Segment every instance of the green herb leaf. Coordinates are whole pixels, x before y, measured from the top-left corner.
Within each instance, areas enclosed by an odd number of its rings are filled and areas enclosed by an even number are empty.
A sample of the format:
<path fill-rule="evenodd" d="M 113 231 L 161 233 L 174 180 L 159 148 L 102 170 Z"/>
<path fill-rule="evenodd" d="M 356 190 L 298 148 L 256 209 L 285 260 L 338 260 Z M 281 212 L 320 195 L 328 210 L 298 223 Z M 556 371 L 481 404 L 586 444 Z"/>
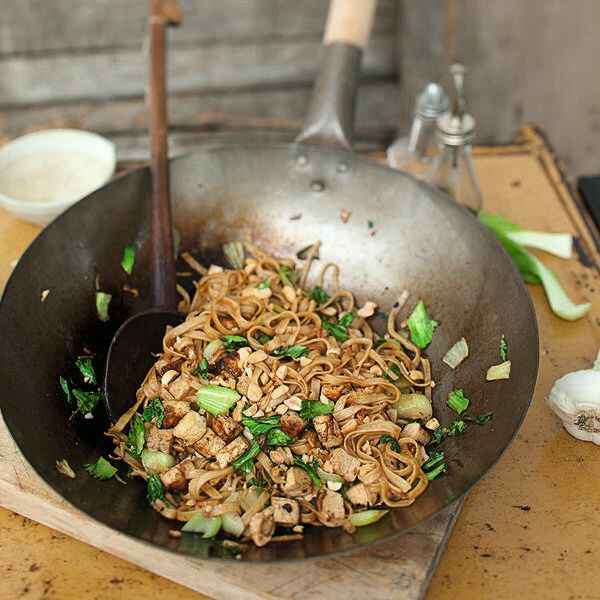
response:
<path fill-rule="evenodd" d="M 431 469 L 444 460 L 444 453 L 440 451 L 433 454 L 422 466 L 422 470 L 425 471 L 431 470 Z"/>
<path fill-rule="evenodd" d="M 348 333 L 346 327 L 338 323 L 334 323 L 327 321 L 322 321 L 322 327 L 327 331 L 337 340 L 343 342 L 347 341 L 348 337 Z"/>
<path fill-rule="evenodd" d="M 196 395 L 196 401 L 199 407 L 216 416 L 227 413 L 240 398 L 240 394 L 236 391 L 230 388 L 211 384 L 212 385 L 203 385 L 198 391 Z"/>
<path fill-rule="evenodd" d="M 91 475 L 96 478 L 102 480 L 106 480 L 112 478 L 118 470 L 110 462 L 103 457 L 100 457 L 96 463 L 83 465 L 85 470 Z"/>
<path fill-rule="evenodd" d="M 286 446 L 294 442 L 295 440 L 294 438 L 278 428 L 275 428 L 268 431 L 266 439 L 267 446 Z"/>
<path fill-rule="evenodd" d="M 310 295 L 311 299 L 315 300 L 315 302 L 319 305 L 325 304 L 329 299 L 329 296 L 325 290 L 321 287 L 317 285 L 312 290 Z"/>
<path fill-rule="evenodd" d="M 426 472 L 425 474 L 428 480 L 431 481 L 435 479 L 442 474 L 446 472 L 447 468 L 446 463 L 442 463 L 438 465 L 438 466 L 431 470 Z"/>
<path fill-rule="evenodd" d="M 256 285 L 256 288 L 259 289 L 269 289 L 270 287 L 270 282 L 268 277 L 265 277 L 262 282 Z"/>
<path fill-rule="evenodd" d="M 155 474 L 151 474 L 148 478 L 147 483 L 147 498 L 150 503 L 152 503 L 159 499 L 164 499 L 164 487 L 162 482 L 159 476 Z"/>
<path fill-rule="evenodd" d="M 261 450 L 260 446 L 256 440 L 253 440 L 248 448 L 242 455 L 232 462 L 233 468 L 246 474 L 250 472 L 253 466 L 255 457 Z"/>
<path fill-rule="evenodd" d="M 242 417 L 242 424 L 247 427 L 254 437 L 266 434 L 271 430 L 280 426 L 280 418 L 276 415 L 258 418 L 246 417 Z"/>
<path fill-rule="evenodd" d="M 447 404 L 449 407 L 459 415 L 466 411 L 468 407 L 470 402 L 468 398 L 464 395 L 464 391 L 461 389 L 451 391 L 448 397 Z"/>
<path fill-rule="evenodd" d="M 83 378 L 84 383 L 89 384 L 97 385 L 97 381 L 91 357 L 80 357 L 76 359 L 75 365 L 80 372 Z"/>
<path fill-rule="evenodd" d="M 448 427 L 448 431 L 447 435 L 452 437 L 463 434 L 466 430 L 467 427 L 465 422 L 461 420 L 455 420 L 450 423 Z"/>
<path fill-rule="evenodd" d="M 407 323 L 411 334 L 411 339 L 419 348 L 424 349 L 431 343 L 435 329 L 438 327 L 439 323 L 429 317 L 424 302 L 420 300 L 410 316 Z"/>
<path fill-rule="evenodd" d="M 374 341 L 373 346 L 374 350 L 378 348 L 385 343 L 392 340 L 390 340 L 386 338 L 382 337 Z"/>
<path fill-rule="evenodd" d="M 105 322 L 109 320 L 109 316 L 108 312 L 109 306 L 113 295 L 103 292 L 99 291 L 96 294 L 96 309 L 99 320 Z"/>
<path fill-rule="evenodd" d="M 151 400 L 144 409 L 142 415 L 143 420 L 147 422 L 151 422 L 154 420 L 155 425 L 160 428 L 162 426 L 164 418 L 164 407 L 160 399 L 158 397 Z"/>
<path fill-rule="evenodd" d="M 446 427 L 440 426 L 432 432 L 432 437 L 430 441 L 427 445 L 427 448 L 433 448 L 440 444 L 448 437 L 452 437 L 460 435 L 465 432 L 467 427 L 464 420 L 454 420 Z"/>
<path fill-rule="evenodd" d="M 325 403 L 319 401 L 307 400 L 303 400 L 299 416 L 304 420 L 308 420 L 318 416 L 331 414 L 333 412 L 335 404 L 332 400 Z"/>
<path fill-rule="evenodd" d="M 209 364 L 207 359 L 206 358 L 202 358 L 199 363 L 195 371 L 195 374 L 199 376 L 200 378 L 207 379 L 209 378 L 208 368 Z"/>
<path fill-rule="evenodd" d="M 225 342 L 225 350 L 229 353 L 234 351 L 242 347 L 249 346 L 248 340 L 245 337 L 237 335 L 225 335 L 222 339 L 223 342 Z"/>
<path fill-rule="evenodd" d="M 70 389 L 68 380 L 64 376 L 59 376 L 59 383 L 62 390 L 64 394 L 66 402 L 69 406 L 73 404 L 73 398 Z"/>
<path fill-rule="evenodd" d="M 339 320 L 339 325 L 343 326 L 344 327 L 348 327 L 353 321 L 355 317 L 354 313 L 350 312 L 346 312 Z"/>
<path fill-rule="evenodd" d="M 288 357 L 296 360 L 303 356 L 307 355 L 309 352 L 309 348 L 299 345 L 294 345 L 289 347 L 282 347 L 278 348 L 273 351 L 273 355 L 279 357 Z"/>
<path fill-rule="evenodd" d="M 256 338 L 257 341 L 262 345 L 264 345 L 268 343 L 272 338 L 264 333 L 260 333 Z"/>
<path fill-rule="evenodd" d="M 309 476 L 311 480 L 315 487 L 320 488 L 322 484 L 321 478 L 319 476 L 317 472 L 318 464 L 314 458 L 311 464 L 304 463 L 300 457 L 294 455 L 293 464 L 296 466 L 303 469 Z"/>
<path fill-rule="evenodd" d="M 102 392 L 98 390 L 90 391 L 86 391 L 81 389 L 75 388 L 72 393 L 76 400 L 77 404 L 77 411 L 83 415 L 92 414 L 97 405 L 103 397 Z"/>
<path fill-rule="evenodd" d="M 384 435 L 380 437 L 378 444 L 389 444 L 393 451 L 399 453 L 401 452 L 401 448 L 397 440 L 390 435 Z"/>
<path fill-rule="evenodd" d="M 288 286 L 293 287 L 297 277 L 297 273 L 295 272 L 293 268 L 287 265 L 282 265 L 280 268 L 278 273 L 281 281 L 283 284 Z"/>
<path fill-rule="evenodd" d="M 483 413 L 479 415 L 462 415 L 463 420 L 476 423 L 476 424 L 481 425 L 485 424 L 492 420 L 494 414 L 492 411 L 487 413 Z"/>
<path fill-rule="evenodd" d="M 504 362 L 508 360 L 508 345 L 505 338 L 504 333 L 501 337 L 500 341 L 499 352 L 501 360 Z"/>
<path fill-rule="evenodd" d="M 386 373 L 383 374 L 384 378 L 393 383 L 394 383 L 401 379 L 403 376 L 399 366 L 395 363 L 389 363 L 388 368 L 389 370 L 397 376 L 396 380 L 393 379 Z"/>
<path fill-rule="evenodd" d="M 143 418 L 136 414 L 131 421 L 127 441 L 125 446 L 129 453 L 136 457 L 139 457 L 144 447 L 145 439 L 145 431 Z"/>
<path fill-rule="evenodd" d="M 247 482 L 247 486 L 250 487 L 254 486 L 262 490 L 268 487 L 268 483 L 267 482 L 263 477 L 259 475 L 258 477 L 254 477 L 248 480 Z"/>
<path fill-rule="evenodd" d="M 123 256 L 121 261 L 121 265 L 124 271 L 129 275 L 131 275 L 134 267 L 136 253 L 135 246 L 129 245 L 124 248 L 123 252 Z"/>

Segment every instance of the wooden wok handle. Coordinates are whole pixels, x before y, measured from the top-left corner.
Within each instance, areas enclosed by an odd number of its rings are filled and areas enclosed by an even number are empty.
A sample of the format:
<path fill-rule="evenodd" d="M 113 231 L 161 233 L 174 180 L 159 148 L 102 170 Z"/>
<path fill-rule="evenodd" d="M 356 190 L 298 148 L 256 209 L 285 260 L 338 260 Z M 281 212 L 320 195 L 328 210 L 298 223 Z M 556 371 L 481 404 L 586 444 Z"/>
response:
<path fill-rule="evenodd" d="M 168 132 L 166 86 L 166 25 L 180 23 L 181 13 L 177 0 L 149 0 L 150 17 L 149 22 L 150 52 L 149 100 L 150 116 L 150 138 L 152 186 L 151 218 L 150 227 L 150 272 L 151 290 L 154 307 L 176 310 L 177 304 L 176 279 L 170 196 L 168 153 Z"/>
<path fill-rule="evenodd" d="M 368 44 L 376 8 L 377 0 L 331 0 L 326 28 L 325 27 L 324 44 L 327 45 L 336 42 L 341 42 L 355 46 L 364 50 Z"/>

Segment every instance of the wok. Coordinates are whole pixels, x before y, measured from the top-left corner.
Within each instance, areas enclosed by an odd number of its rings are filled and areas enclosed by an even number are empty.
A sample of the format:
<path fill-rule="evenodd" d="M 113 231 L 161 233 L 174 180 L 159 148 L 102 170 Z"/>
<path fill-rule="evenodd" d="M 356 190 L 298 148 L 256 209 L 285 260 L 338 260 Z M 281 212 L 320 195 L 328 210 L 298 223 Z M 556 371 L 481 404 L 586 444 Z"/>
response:
<path fill-rule="evenodd" d="M 454 418 L 445 404 L 448 391 L 464 387 L 475 413 L 494 411 L 494 420 L 485 426 L 471 425 L 464 436 L 449 439 L 444 446 L 449 470 L 410 507 L 391 511 L 382 521 L 349 535 L 337 529 L 308 528 L 302 541 L 249 549 L 244 558 L 258 561 L 306 558 L 355 549 L 407 531 L 458 499 L 491 468 L 514 437 L 530 404 L 538 367 L 538 337 L 534 312 L 520 275 L 498 243 L 471 214 L 442 193 L 406 175 L 358 158 L 350 150 L 354 98 L 361 55 L 368 32 L 368 16 L 359 12 L 370 4 L 346 1 L 334 2 L 328 23 L 323 65 L 300 142 L 284 145 L 225 145 L 210 147 L 171 161 L 171 193 L 175 224 L 181 238 L 181 248 L 193 252 L 202 263 L 224 263 L 222 243 L 247 238 L 279 256 L 289 256 L 316 240 L 322 240 L 321 261 L 336 261 L 341 267 L 344 286 L 355 293 L 359 302 L 374 300 L 387 311 L 405 288 L 411 292 L 409 305 L 422 298 L 440 325 L 428 350 L 435 380 L 434 409 L 442 424 Z M 148 507 L 143 484 L 137 482 L 97 481 L 80 468 L 111 449 L 102 432 L 107 425 L 106 417 L 72 423 L 56 379 L 86 347 L 102 361 L 113 333 L 128 316 L 145 307 L 149 259 L 147 207 L 151 178 L 147 167 L 123 175 L 78 203 L 43 230 L 25 253 L 8 282 L 0 308 L 0 343 L 3 416 L 20 450 L 38 474 L 66 500 L 95 519 L 134 538 L 181 553 L 205 557 L 222 556 L 221 546 L 186 535 L 179 541 L 168 536 L 172 524 Z M 486 368 L 498 362 L 498 341 L 503 333 L 508 340 L 513 368 L 510 380 L 485 383 Z M 126 278 L 119 265 L 124 245 L 140 243 L 132 284 L 141 291 L 138 299 L 121 291 Z M 455 371 L 443 366 L 440 358 L 461 335 L 467 338 L 472 356 Z M 94 313 L 95 277 L 99 276 L 101 288 L 113 294 L 110 322 L 101 324 Z M 54 461 L 65 457 L 79 474 L 73 481 L 58 473 Z M 337 11 L 346 9 L 357 19 L 337 20 Z M 339 219 L 342 208 L 352 213 L 347 224 Z M 40 303 L 40 291 L 51 289 L 45 303 Z"/>

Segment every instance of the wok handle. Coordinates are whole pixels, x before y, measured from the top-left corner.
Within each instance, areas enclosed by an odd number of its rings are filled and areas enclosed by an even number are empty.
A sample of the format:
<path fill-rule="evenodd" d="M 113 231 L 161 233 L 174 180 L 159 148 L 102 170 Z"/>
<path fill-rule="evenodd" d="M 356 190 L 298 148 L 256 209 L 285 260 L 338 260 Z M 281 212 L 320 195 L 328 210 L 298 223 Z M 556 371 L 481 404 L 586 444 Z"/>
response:
<path fill-rule="evenodd" d="M 308 113 L 303 128 L 296 141 L 306 143 L 320 144 L 351 149 L 354 124 L 355 102 L 359 79 L 362 54 L 368 43 L 376 7 L 376 0 L 331 0 L 324 38 L 324 55 L 319 74 L 314 87 Z"/>
<path fill-rule="evenodd" d="M 152 186 L 150 232 L 150 277 L 152 298 L 154 307 L 176 310 L 177 304 L 176 277 L 173 247 L 172 217 L 171 212 L 168 154 L 168 132 L 166 78 L 166 26 L 180 22 L 181 14 L 177 0 L 149 0 L 150 16 L 149 20 L 150 56 L 149 101 L 150 121 L 149 119 Z"/>

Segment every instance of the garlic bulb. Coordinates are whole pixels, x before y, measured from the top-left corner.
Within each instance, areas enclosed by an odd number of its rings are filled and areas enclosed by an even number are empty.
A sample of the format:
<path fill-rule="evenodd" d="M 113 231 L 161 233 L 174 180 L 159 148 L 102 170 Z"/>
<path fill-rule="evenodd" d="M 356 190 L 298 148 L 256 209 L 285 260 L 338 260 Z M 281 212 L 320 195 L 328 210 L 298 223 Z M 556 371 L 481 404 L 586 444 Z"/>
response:
<path fill-rule="evenodd" d="M 562 377 L 555 382 L 548 398 L 548 404 L 563 422 L 564 426 L 570 434 L 580 440 L 591 441 L 600 446 L 600 353 L 592 369 L 573 372 Z"/>

